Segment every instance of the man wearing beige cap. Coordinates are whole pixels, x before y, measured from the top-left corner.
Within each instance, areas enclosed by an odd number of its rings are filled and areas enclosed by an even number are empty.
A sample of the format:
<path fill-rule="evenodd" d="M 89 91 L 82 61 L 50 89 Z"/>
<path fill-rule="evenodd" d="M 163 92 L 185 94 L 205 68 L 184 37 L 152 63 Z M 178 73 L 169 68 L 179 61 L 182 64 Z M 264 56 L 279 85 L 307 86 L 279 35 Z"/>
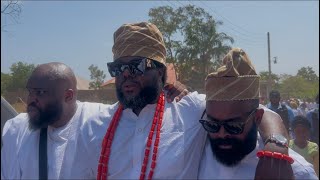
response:
<path fill-rule="evenodd" d="M 223 60 L 224 65 L 215 72 L 208 75 L 206 79 L 205 90 L 206 88 L 206 113 L 200 121 L 204 128 L 208 133 L 208 137 L 202 159 L 198 179 L 212 179 L 216 178 L 223 179 L 245 179 L 264 178 L 260 176 L 255 176 L 256 168 L 260 157 L 265 159 L 282 161 L 284 163 L 291 163 L 292 168 L 295 179 L 318 179 L 310 163 L 297 153 L 289 148 L 289 156 L 282 154 L 263 151 L 264 143 L 258 132 L 258 127 L 261 122 L 263 114 L 269 112 L 268 108 L 261 105 L 259 106 L 259 77 L 245 52 L 239 48 L 233 48 L 226 56 Z M 265 168 L 265 172 L 261 174 L 272 179 L 287 179 L 286 170 L 279 168 L 275 168 L 271 172 L 269 168 Z M 280 146 L 287 146 L 288 143 L 280 140 L 285 138 L 278 134 L 273 134 L 272 139 Z"/>
<path fill-rule="evenodd" d="M 75 154 L 77 161 L 72 167 L 72 178 L 122 179 L 187 179 L 197 179 L 198 168 L 206 138 L 206 133 L 201 127 L 197 120 L 201 117 L 205 107 L 205 96 L 196 92 L 190 93 L 178 102 L 167 103 L 162 89 L 166 83 L 166 51 L 162 35 L 156 26 L 150 23 L 142 22 L 143 23 L 123 24 L 114 34 L 114 44 L 112 49 L 114 56 L 114 62 L 108 63 L 108 69 L 112 77 L 115 77 L 116 91 L 119 102 L 100 110 L 99 114 L 87 120 L 85 125 L 81 127 L 80 137 L 77 143 L 77 150 Z M 265 114 L 261 127 L 266 137 L 270 132 L 279 132 L 277 128 L 272 129 L 274 124 L 281 126 L 280 122 L 275 120 L 273 124 L 266 117 L 272 117 L 273 113 Z"/>

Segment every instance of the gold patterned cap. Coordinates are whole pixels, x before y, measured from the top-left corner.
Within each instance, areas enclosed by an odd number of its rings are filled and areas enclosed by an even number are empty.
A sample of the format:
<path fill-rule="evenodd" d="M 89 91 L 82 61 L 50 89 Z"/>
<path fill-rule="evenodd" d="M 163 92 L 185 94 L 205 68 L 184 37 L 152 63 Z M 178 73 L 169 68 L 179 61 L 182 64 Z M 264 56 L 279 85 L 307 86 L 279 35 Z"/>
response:
<path fill-rule="evenodd" d="M 256 72 L 249 58 L 245 52 L 240 48 L 234 48 L 228 52 L 228 53 L 223 59 L 223 64 L 217 71 L 210 74 L 206 77 L 205 87 L 206 93 L 206 101 L 227 101 L 240 100 L 259 99 L 259 82 L 260 76 Z"/>
<path fill-rule="evenodd" d="M 114 44 L 112 50 L 114 55 L 113 59 L 116 60 L 121 57 L 134 56 L 146 57 L 157 61 L 165 65 L 166 65 L 166 50 L 162 34 L 159 30 L 154 24 L 146 22 L 136 23 L 126 24 L 122 25 L 114 34 Z"/>

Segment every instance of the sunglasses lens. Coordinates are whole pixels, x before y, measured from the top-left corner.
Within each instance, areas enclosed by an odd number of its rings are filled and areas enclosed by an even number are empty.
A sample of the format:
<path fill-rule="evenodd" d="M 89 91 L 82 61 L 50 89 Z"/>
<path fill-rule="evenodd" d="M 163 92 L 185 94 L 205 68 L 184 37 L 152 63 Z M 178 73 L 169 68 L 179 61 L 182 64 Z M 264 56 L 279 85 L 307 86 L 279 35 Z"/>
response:
<path fill-rule="evenodd" d="M 227 131 L 231 134 L 241 134 L 243 131 L 244 127 L 244 123 L 240 122 L 229 122 L 225 124 L 224 123 L 224 127 L 226 130 Z"/>
<path fill-rule="evenodd" d="M 209 132 L 214 133 L 218 132 L 220 128 L 220 125 L 214 122 L 212 122 L 204 121 L 203 124 L 204 129 Z"/>
<path fill-rule="evenodd" d="M 115 77 L 116 76 L 118 71 L 116 65 L 115 66 L 114 62 L 110 63 L 107 63 L 108 70 L 111 76 L 111 77 Z"/>
<path fill-rule="evenodd" d="M 132 75 L 141 75 L 144 73 L 146 65 L 145 67 L 146 62 L 145 64 L 146 59 L 134 59 L 136 60 L 132 60 L 129 64 L 123 64 L 115 62 L 109 63 L 107 63 L 108 69 L 109 72 L 112 77 L 115 77 L 120 75 L 127 69 L 131 74 Z"/>

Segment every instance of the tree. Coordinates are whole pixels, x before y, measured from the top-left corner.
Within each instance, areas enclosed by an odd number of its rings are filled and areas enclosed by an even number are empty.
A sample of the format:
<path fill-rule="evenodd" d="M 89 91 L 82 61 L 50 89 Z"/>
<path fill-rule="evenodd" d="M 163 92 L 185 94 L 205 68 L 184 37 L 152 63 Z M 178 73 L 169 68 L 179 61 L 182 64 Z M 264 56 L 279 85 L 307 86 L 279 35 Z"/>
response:
<path fill-rule="evenodd" d="M 5 1 L 1 1 L 1 31 L 7 31 L 3 28 L 8 25 L 10 24 L 7 21 L 7 17 L 9 17 L 8 21 L 9 20 L 12 21 L 14 23 L 18 23 L 19 18 L 22 11 L 22 9 L 20 1 L 16 0 L 7 0 Z"/>
<path fill-rule="evenodd" d="M 305 99 L 310 98 L 314 98 L 319 90 L 319 81 L 317 82 L 311 82 L 299 76 L 290 76 L 286 79 L 284 79 L 280 85 L 280 92 L 283 98 L 288 98 L 292 97 Z"/>
<path fill-rule="evenodd" d="M 88 68 L 91 74 L 90 75 L 91 80 L 92 80 L 89 84 L 89 89 L 94 89 L 96 90 L 101 88 L 102 83 L 103 83 L 106 76 L 102 70 L 99 70 L 97 66 L 94 66 L 93 64 Z"/>
<path fill-rule="evenodd" d="M 12 64 L 10 68 L 11 74 L 10 72 L 10 77 L 7 84 L 6 91 L 16 91 L 20 89 L 24 89 L 26 88 L 26 84 L 28 79 L 35 68 L 35 65 L 33 64 L 24 63 L 19 61 L 19 62 Z"/>
<path fill-rule="evenodd" d="M 7 93 L 7 89 L 9 82 L 10 84 L 11 78 L 10 74 L 8 74 L 1 72 L 1 95 L 3 95 L 6 91 Z"/>
<path fill-rule="evenodd" d="M 312 82 L 319 81 L 319 77 L 315 74 L 315 71 L 311 68 L 313 67 L 308 66 L 307 67 L 303 67 L 298 70 L 297 76 L 301 77 L 306 80 Z"/>
<path fill-rule="evenodd" d="M 175 65 L 176 61 L 175 55 L 176 49 L 179 49 L 179 45 L 181 44 L 181 40 L 174 40 L 173 36 L 174 36 L 176 32 L 180 29 L 181 23 L 181 18 L 179 15 L 179 13 L 175 12 L 173 8 L 169 6 L 163 6 L 155 8 L 151 8 L 149 12 L 150 22 L 151 22 L 156 25 L 162 33 L 164 38 L 165 46 L 166 44 L 167 56 L 167 62 L 172 63 Z"/>
<path fill-rule="evenodd" d="M 178 79 L 185 84 L 198 90 L 203 89 L 206 75 L 220 66 L 221 58 L 223 56 L 228 52 L 230 48 L 225 42 L 233 43 L 233 39 L 224 33 L 217 32 L 217 27 L 223 23 L 219 21 L 215 21 L 213 17 L 203 9 L 190 5 L 186 6 L 180 7 L 175 10 L 171 7 L 167 6 L 163 6 L 150 9 L 149 13 L 150 21 L 156 25 L 163 34 L 167 49 L 167 56 L 168 62 L 173 62 L 178 75 Z"/>
<path fill-rule="evenodd" d="M 269 72 L 267 71 L 262 71 L 258 74 L 260 75 L 260 80 L 267 81 L 268 81 L 269 77 Z M 280 78 L 277 74 L 271 73 L 271 79 L 276 83 L 278 83 L 280 79 Z"/>

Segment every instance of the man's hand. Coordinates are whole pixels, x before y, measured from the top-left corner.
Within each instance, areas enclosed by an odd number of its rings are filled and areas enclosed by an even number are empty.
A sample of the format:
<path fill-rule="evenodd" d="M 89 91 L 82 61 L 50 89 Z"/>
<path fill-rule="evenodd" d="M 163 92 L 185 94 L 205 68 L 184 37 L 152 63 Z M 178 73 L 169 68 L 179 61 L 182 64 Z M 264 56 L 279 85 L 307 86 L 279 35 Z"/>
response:
<path fill-rule="evenodd" d="M 183 84 L 178 81 L 177 81 L 172 85 L 173 84 L 167 85 L 164 88 L 165 91 L 166 89 L 167 93 L 166 99 L 169 103 L 175 100 L 178 102 L 181 99 L 189 93 L 189 92 L 184 84 Z"/>
<path fill-rule="evenodd" d="M 284 180 L 294 179 L 294 177 L 292 167 L 290 163 L 286 161 L 268 157 L 261 157 L 256 168 L 255 179 L 258 180 L 273 180 L 286 179 Z M 288 149 L 286 148 L 280 147 L 278 146 L 274 143 L 267 143 L 265 146 L 264 150 L 274 152 L 278 152 L 284 154 L 288 154 Z"/>

